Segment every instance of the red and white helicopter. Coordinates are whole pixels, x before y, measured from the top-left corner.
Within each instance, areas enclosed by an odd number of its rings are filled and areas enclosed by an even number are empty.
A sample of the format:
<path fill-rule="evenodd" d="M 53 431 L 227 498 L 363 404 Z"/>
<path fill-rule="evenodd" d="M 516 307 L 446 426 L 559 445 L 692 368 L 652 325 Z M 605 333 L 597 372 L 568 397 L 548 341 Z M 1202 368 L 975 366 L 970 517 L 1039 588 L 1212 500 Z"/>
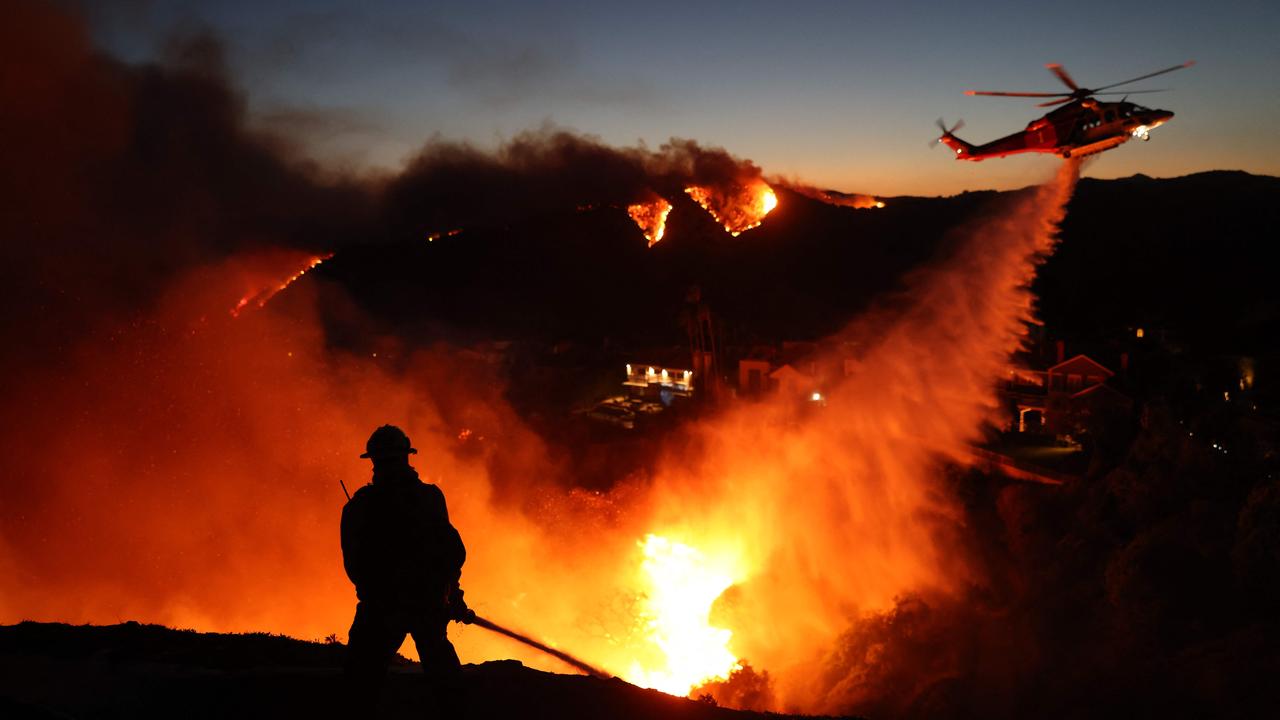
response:
<path fill-rule="evenodd" d="M 1194 61 L 1184 63 L 1124 81 L 1092 89 L 1080 87 L 1060 64 L 1050 64 L 1046 66 L 1071 91 L 1054 93 L 1028 92 L 966 91 L 966 95 L 1015 97 L 1060 98 L 1042 103 L 1038 107 L 1061 106 L 1034 120 L 1024 130 L 981 145 L 972 145 L 953 134 L 964 125 L 962 121 L 948 130 L 941 119 L 937 122 L 944 133 L 933 142 L 944 144 L 954 150 L 957 160 L 980 160 L 1028 152 L 1051 153 L 1066 158 L 1086 156 L 1113 148 L 1133 138 L 1148 140 L 1150 131 L 1174 117 L 1171 111 L 1147 108 L 1127 101 L 1127 95 L 1162 91 L 1158 90 L 1113 91 L 1109 89 L 1191 66 Z M 1099 101 L 1094 95 L 1126 95 L 1118 102 Z"/>

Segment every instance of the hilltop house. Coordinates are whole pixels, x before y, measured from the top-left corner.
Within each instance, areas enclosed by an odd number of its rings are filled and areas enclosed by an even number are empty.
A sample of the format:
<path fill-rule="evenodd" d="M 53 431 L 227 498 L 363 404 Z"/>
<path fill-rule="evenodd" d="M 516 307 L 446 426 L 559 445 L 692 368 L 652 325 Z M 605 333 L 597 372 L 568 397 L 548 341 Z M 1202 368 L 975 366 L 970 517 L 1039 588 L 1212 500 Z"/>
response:
<path fill-rule="evenodd" d="M 1040 433 L 1061 436 L 1075 433 L 1084 427 L 1092 416 L 1118 409 L 1126 409 L 1132 404 L 1129 398 L 1108 384 L 1115 372 L 1082 353 L 1065 360 L 1059 345 L 1058 362 L 1043 370 L 1020 365 L 1011 366 L 997 389 L 1011 411 L 1010 424 L 1020 432 Z"/>
<path fill-rule="evenodd" d="M 813 343 L 796 343 L 786 342 L 780 349 L 767 346 L 758 346 L 738 361 L 738 393 L 740 397 L 760 396 L 766 394 L 797 399 L 811 400 L 821 397 L 828 373 L 817 359 L 817 346 Z"/>

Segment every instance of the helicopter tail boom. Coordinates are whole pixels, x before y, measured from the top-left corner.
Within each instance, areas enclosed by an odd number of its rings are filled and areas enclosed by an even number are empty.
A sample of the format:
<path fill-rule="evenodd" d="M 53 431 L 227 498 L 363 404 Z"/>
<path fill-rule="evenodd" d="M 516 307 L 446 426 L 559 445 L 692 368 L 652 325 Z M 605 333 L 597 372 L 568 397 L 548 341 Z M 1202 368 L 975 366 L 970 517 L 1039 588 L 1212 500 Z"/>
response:
<path fill-rule="evenodd" d="M 952 132 L 948 131 L 938 138 L 938 142 L 943 144 L 950 148 L 955 152 L 957 159 L 965 159 L 974 151 L 974 146 L 958 137 Z"/>
<path fill-rule="evenodd" d="M 957 159 L 963 159 L 974 150 L 974 146 L 967 142 L 957 137 L 954 133 L 964 125 L 963 120 L 957 121 L 952 127 L 948 129 L 944 121 L 939 117 L 937 124 L 942 134 L 931 143 L 934 145 L 940 143 L 945 145 L 955 151 Z"/>

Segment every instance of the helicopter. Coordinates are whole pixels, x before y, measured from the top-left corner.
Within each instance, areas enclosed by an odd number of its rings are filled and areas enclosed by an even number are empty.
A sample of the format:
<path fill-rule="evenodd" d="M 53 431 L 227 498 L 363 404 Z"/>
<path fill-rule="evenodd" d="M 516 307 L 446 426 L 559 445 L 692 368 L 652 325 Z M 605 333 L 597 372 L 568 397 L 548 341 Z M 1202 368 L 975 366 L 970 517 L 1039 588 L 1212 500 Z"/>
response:
<path fill-rule="evenodd" d="M 1071 91 L 1053 93 L 1033 92 L 965 91 L 972 96 L 1059 98 L 1041 103 L 1038 107 L 1061 106 L 1030 122 L 1024 130 L 981 145 L 972 145 L 953 134 L 963 126 L 963 121 L 948 129 L 942 119 L 937 120 L 943 134 L 931 144 L 943 143 L 954 151 L 958 160 L 980 160 L 1030 152 L 1056 154 L 1064 158 L 1082 157 L 1102 152 L 1135 138 L 1145 141 L 1149 140 L 1151 130 L 1170 120 L 1174 114 L 1168 110 L 1152 109 L 1127 101 L 1127 95 L 1162 91 L 1156 90 L 1111 91 L 1110 89 L 1192 66 L 1194 60 L 1124 81 L 1092 89 L 1079 86 L 1060 64 L 1049 64 L 1045 66 Z M 1126 96 L 1117 102 L 1099 101 L 1093 96 L 1122 94 Z"/>

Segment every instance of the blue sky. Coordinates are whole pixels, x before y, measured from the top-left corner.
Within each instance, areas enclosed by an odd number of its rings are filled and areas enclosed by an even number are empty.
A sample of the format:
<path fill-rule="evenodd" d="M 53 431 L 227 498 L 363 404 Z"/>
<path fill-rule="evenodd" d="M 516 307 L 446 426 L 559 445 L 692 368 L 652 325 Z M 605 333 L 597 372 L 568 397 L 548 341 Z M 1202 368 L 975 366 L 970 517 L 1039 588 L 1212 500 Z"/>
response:
<path fill-rule="evenodd" d="M 768 173 L 798 177 L 818 185 L 877 194 L 948 194 L 968 189 L 1017 187 L 1042 180 L 1057 161 L 1047 156 L 1018 157 L 975 164 L 954 162 L 944 148 L 929 150 L 937 116 L 967 121 L 961 136 L 978 143 L 1018 130 L 1043 112 L 1032 101 L 967 97 L 965 89 L 1056 91 L 1062 87 L 1042 66 L 1059 61 L 1084 86 L 1101 86 L 1194 58 L 1196 67 L 1134 85 L 1173 90 L 1133 99 L 1178 114 L 1146 143 L 1131 143 L 1097 157 L 1086 170 L 1095 177 L 1170 176 L 1211 169 L 1239 169 L 1280 176 L 1280 2 L 987 2 L 983 3 L 745 2 L 555 3 L 284 0 L 277 2 L 134 1 L 84 5 L 97 43 L 124 60 L 142 61 L 157 57 L 173 33 L 208 28 L 223 40 L 234 80 L 245 93 L 254 122 L 289 134 L 321 161 L 356 167 L 396 168 L 432 136 L 493 146 L 521 131 L 549 124 L 590 134 L 614 145 L 660 144 L 672 136 L 692 138 L 756 161 Z"/>

